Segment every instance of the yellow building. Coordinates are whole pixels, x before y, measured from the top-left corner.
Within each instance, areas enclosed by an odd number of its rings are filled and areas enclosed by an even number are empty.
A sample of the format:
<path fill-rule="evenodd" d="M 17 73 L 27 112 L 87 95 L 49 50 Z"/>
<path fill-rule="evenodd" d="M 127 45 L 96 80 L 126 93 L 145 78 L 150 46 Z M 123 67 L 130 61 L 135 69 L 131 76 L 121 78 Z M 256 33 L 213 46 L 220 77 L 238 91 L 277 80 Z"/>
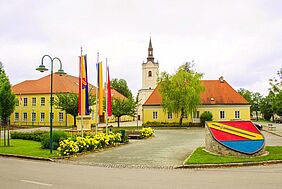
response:
<path fill-rule="evenodd" d="M 36 80 L 27 80 L 13 86 L 12 90 L 17 96 L 18 101 L 16 104 L 15 110 L 11 116 L 11 125 L 23 126 L 27 125 L 40 126 L 50 126 L 50 75 L 46 76 Z M 53 78 L 53 98 L 55 98 L 57 93 L 78 93 L 78 78 L 70 75 L 66 75 L 60 76 L 54 73 Z M 53 106 L 53 126 L 74 126 L 74 120 L 72 115 L 66 114 L 66 112 L 56 108 L 57 107 Z M 113 89 L 111 90 L 113 98 L 126 98 L 121 94 Z M 92 118 L 91 122 L 94 123 L 96 122 L 96 116 L 94 115 L 95 107 L 91 113 Z M 96 88 L 90 84 L 90 90 L 94 95 L 96 92 Z M 109 120 L 113 121 L 116 119 L 112 116 Z M 128 117 L 124 117 L 123 119 L 128 119 Z"/>
<path fill-rule="evenodd" d="M 200 123 L 200 116 L 203 112 L 208 111 L 212 113 L 214 121 L 219 121 L 242 120 L 250 120 L 250 104 L 237 92 L 222 78 L 221 76 L 219 80 L 202 80 L 201 83 L 205 87 L 205 91 L 201 95 L 201 104 L 197 108 L 197 110 L 193 116 L 194 117 L 187 117 L 183 119 L 183 123 L 184 122 Z M 155 89 L 143 105 L 143 123 L 156 121 L 157 122 L 179 122 L 179 115 L 167 112 L 164 111 L 161 105 L 162 103 L 162 98 L 158 90 L 158 86 Z"/>
<path fill-rule="evenodd" d="M 206 111 L 210 111 L 213 115 L 213 119 L 216 121 L 239 120 L 250 120 L 250 104 L 238 93 L 220 76 L 219 80 L 203 80 L 201 81 L 205 88 L 205 91 L 201 95 L 201 105 L 198 106 L 197 111 L 193 117 L 189 118 L 184 118 L 182 122 L 188 122 L 199 123 L 200 121 L 199 117 L 202 113 Z M 167 112 L 164 111 L 161 105 L 162 103 L 162 98 L 158 90 L 157 82 L 159 71 L 159 62 L 154 59 L 153 53 L 153 49 L 151 37 L 149 43 L 147 61 L 142 63 L 142 88 L 138 92 L 138 100 L 140 101 L 140 105 L 138 108 L 138 118 L 144 122 L 142 123 L 151 122 L 179 122 L 179 115 Z"/>

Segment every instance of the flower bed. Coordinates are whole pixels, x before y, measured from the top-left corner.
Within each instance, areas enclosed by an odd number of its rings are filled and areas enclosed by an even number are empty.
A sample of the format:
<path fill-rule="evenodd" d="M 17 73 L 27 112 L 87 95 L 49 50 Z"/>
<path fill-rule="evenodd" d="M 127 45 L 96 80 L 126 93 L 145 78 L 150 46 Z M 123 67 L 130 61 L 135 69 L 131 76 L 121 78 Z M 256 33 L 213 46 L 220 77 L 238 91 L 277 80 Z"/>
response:
<path fill-rule="evenodd" d="M 146 128 L 142 128 L 140 131 L 140 133 L 142 138 L 146 138 L 152 136 L 154 133 L 154 129 L 153 129 L 150 127 Z"/>
<path fill-rule="evenodd" d="M 75 155 L 73 154 L 89 151 L 94 151 L 98 149 L 102 149 L 110 146 L 114 146 L 120 143 L 121 143 L 121 134 L 119 133 L 114 133 L 110 132 L 109 134 L 99 133 L 93 136 L 79 137 L 79 136 L 72 138 L 70 138 L 60 141 L 58 149 L 57 148 L 59 156 L 66 156 Z"/>

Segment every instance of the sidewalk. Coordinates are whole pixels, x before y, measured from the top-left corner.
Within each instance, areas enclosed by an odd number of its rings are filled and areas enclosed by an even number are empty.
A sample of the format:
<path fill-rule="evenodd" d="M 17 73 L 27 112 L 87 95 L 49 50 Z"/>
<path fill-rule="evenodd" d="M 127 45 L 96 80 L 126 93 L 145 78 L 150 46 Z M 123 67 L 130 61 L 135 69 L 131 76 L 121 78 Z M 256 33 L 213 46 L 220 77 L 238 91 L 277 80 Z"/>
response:
<path fill-rule="evenodd" d="M 280 123 L 276 123 L 268 122 L 270 123 L 262 122 L 255 122 L 261 124 L 263 127 L 264 125 L 263 130 L 270 133 L 275 134 L 282 137 L 282 124 Z M 272 124 L 273 128 L 272 129 L 268 128 L 268 124 Z"/>

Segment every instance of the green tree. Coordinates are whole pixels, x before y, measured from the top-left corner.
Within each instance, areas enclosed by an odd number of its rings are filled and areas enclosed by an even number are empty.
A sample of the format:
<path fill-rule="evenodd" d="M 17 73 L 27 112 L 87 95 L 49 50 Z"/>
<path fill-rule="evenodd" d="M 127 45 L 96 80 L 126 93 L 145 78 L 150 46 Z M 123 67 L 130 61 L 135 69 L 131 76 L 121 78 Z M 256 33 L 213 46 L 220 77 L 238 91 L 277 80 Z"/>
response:
<path fill-rule="evenodd" d="M 116 117 L 118 118 L 118 128 L 120 125 L 120 118 L 125 115 L 131 116 L 134 117 L 136 113 L 136 110 L 137 102 L 132 99 L 134 98 L 130 98 L 124 99 L 114 98 L 112 101 L 112 114 Z"/>
<path fill-rule="evenodd" d="M 14 111 L 15 108 L 16 98 L 15 94 L 13 93 L 11 89 L 11 85 L 7 76 L 3 68 L 2 63 L 0 63 L 0 115 L 1 121 L 4 125 L 4 129 L 6 129 L 9 121 L 10 116 Z M 8 146 L 10 145 L 9 142 L 9 127 L 8 130 Z M 4 138 L 4 145 L 6 145 L 6 142 Z"/>
<path fill-rule="evenodd" d="M 114 78 L 116 79 L 112 79 L 111 82 L 111 88 L 114 89 L 123 95 L 128 98 L 131 98 L 132 97 L 132 93 L 128 87 L 126 80 L 122 79 L 120 79 Z"/>
<path fill-rule="evenodd" d="M 262 99 L 260 103 L 260 108 L 261 112 L 263 115 L 264 119 L 268 120 L 268 122 L 271 118 L 273 114 L 272 102 L 272 98 L 271 95 L 269 95 L 263 98 Z"/>
<path fill-rule="evenodd" d="M 200 103 L 200 94 L 205 90 L 200 81 L 201 77 L 202 79 L 203 74 L 195 72 L 190 66 L 186 64 L 182 65 L 174 75 L 171 75 L 165 72 L 162 72 L 159 81 L 159 90 L 162 97 L 162 105 L 165 112 L 172 112 L 178 114 L 180 113 L 180 117 L 179 124 L 182 125 L 182 121 L 185 114 L 186 115 L 192 117 L 193 112 L 195 112 L 197 107 Z"/>
<path fill-rule="evenodd" d="M 76 118 L 78 114 L 78 94 L 74 93 L 58 93 L 60 94 L 56 94 L 56 98 L 54 99 L 54 103 L 55 107 L 60 109 L 64 111 L 66 111 L 66 113 L 72 115 L 74 119 L 74 124 L 76 127 Z M 89 94 L 89 106 L 91 106 L 95 104 L 95 96 Z"/>

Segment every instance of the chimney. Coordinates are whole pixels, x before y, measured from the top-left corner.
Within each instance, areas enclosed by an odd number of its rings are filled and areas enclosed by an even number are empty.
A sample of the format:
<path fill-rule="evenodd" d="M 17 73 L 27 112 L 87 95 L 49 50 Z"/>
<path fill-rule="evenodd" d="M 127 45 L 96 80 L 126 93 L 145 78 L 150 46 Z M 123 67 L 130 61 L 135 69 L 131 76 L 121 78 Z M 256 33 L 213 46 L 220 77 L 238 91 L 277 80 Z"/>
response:
<path fill-rule="evenodd" d="M 222 75 L 219 79 L 220 82 L 223 83 L 224 83 L 224 79 Z"/>

